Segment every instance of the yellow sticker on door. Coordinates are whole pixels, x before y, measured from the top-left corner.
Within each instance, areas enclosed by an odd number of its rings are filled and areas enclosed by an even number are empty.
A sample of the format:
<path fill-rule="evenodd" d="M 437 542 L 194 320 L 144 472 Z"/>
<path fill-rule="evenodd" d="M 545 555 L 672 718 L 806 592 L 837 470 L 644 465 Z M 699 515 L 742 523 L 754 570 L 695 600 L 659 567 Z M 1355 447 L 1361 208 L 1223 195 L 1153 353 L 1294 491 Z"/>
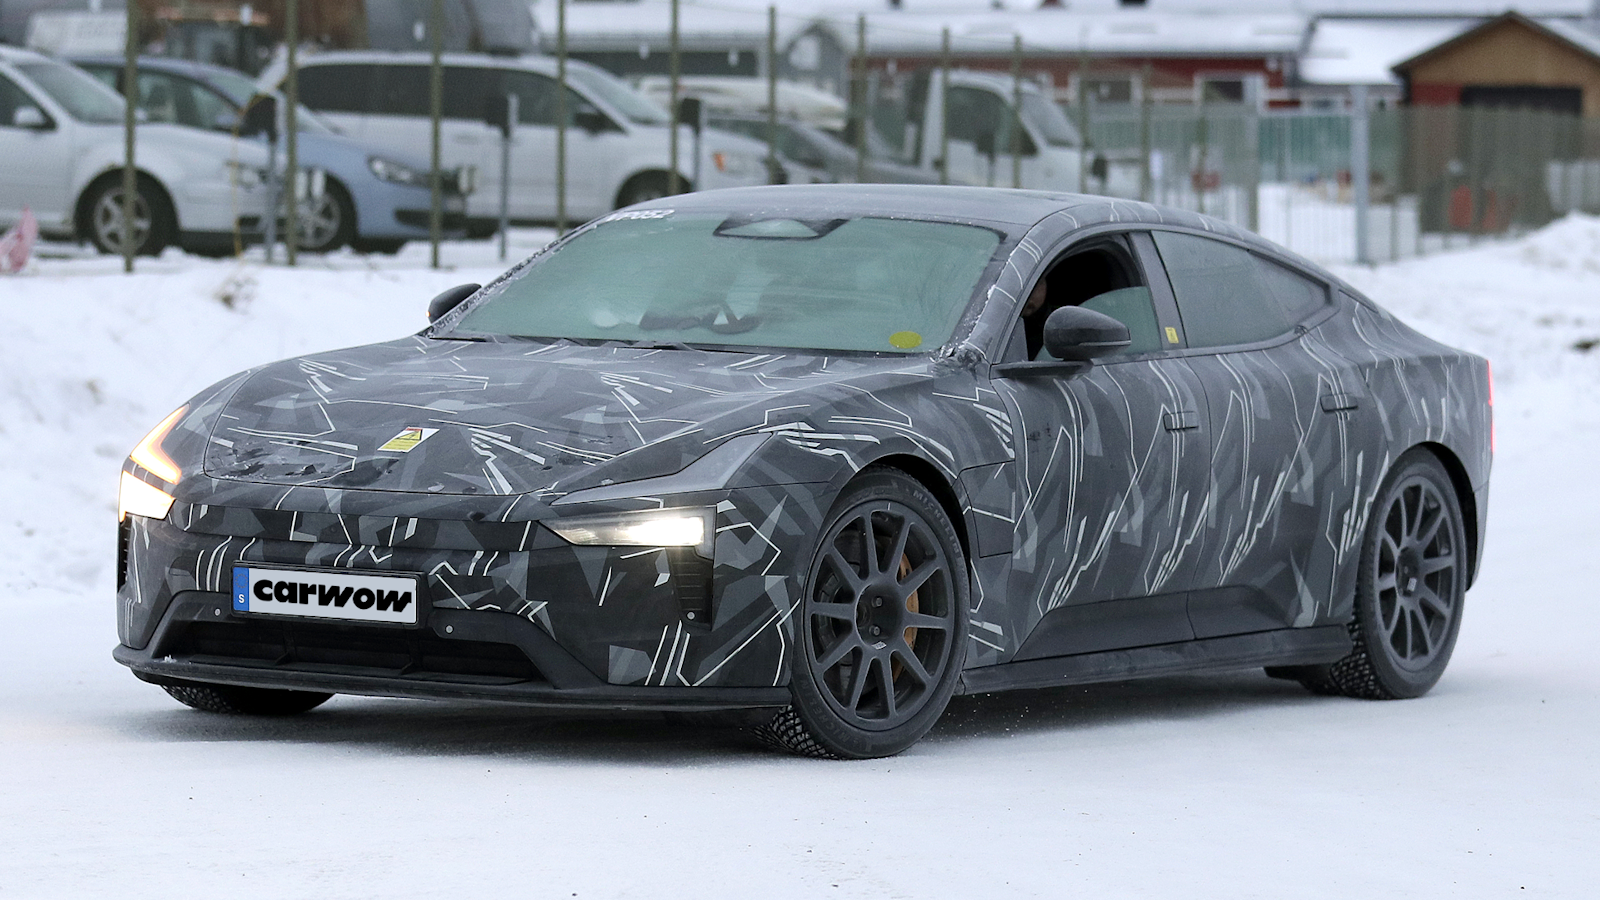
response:
<path fill-rule="evenodd" d="M 1174 344 L 1179 343 L 1179 336 L 1174 326 L 1165 326 L 1165 333 L 1169 343 Z"/>
<path fill-rule="evenodd" d="M 379 451 L 399 452 L 403 453 L 408 452 L 439 430 L 435 428 L 408 427 L 390 439 L 378 448 Z"/>

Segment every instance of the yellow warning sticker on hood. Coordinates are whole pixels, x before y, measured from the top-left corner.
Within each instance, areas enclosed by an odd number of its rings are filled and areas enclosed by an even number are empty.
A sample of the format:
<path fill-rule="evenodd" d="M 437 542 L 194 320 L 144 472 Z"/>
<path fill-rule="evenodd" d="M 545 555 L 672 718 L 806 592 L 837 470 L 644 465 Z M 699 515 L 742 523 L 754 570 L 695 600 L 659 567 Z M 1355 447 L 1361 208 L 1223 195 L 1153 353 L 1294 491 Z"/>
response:
<path fill-rule="evenodd" d="M 408 452 L 432 435 L 437 432 L 437 428 L 408 427 L 378 448 L 379 451 L 400 452 Z"/>

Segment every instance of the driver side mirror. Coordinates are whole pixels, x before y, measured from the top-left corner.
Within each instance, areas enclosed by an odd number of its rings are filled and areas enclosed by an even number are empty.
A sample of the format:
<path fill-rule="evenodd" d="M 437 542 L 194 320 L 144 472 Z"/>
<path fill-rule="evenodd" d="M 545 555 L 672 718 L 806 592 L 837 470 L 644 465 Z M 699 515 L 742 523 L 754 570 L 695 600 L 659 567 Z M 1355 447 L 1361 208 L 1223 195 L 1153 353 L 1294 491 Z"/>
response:
<path fill-rule="evenodd" d="M 1130 331 L 1125 324 L 1105 314 L 1081 307 L 1069 306 L 1054 310 L 1046 320 L 1043 337 L 1044 348 L 1052 356 L 1060 360 L 1081 362 L 1113 354 L 1125 349 L 1131 345 Z"/>
<path fill-rule="evenodd" d="M 482 285 L 474 283 L 468 283 L 451 288 L 439 294 L 429 303 L 427 315 L 430 323 L 436 321 L 451 311 L 467 298 L 478 291 Z"/>
<path fill-rule="evenodd" d="M 50 130 L 53 126 L 45 115 L 42 110 L 35 106 L 25 105 L 16 108 L 13 114 L 13 125 L 20 128 L 35 130 Z"/>

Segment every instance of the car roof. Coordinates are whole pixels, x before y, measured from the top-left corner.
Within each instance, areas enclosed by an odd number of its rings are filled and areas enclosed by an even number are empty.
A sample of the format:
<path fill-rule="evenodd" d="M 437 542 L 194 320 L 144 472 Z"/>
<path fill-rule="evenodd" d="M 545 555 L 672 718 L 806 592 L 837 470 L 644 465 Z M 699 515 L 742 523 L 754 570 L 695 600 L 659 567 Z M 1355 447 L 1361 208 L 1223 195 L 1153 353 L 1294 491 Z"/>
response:
<path fill-rule="evenodd" d="M 431 53 L 420 51 L 354 50 L 350 51 L 326 51 L 301 57 L 300 64 L 301 68 L 339 64 L 431 64 Z M 532 71 L 549 75 L 555 74 L 557 65 L 555 57 L 533 54 L 514 56 L 456 52 L 441 54 L 441 65 L 469 66 Z M 569 59 L 568 66 L 575 68 L 593 68 L 581 60 Z"/>
<path fill-rule="evenodd" d="M 230 74 L 245 78 L 250 78 L 245 73 L 212 64 L 170 57 L 142 55 L 137 59 L 138 68 L 147 70 L 186 75 L 204 80 L 216 74 Z M 122 56 L 75 56 L 66 57 L 68 61 L 81 66 L 114 66 L 120 68 L 125 64 Z"/>

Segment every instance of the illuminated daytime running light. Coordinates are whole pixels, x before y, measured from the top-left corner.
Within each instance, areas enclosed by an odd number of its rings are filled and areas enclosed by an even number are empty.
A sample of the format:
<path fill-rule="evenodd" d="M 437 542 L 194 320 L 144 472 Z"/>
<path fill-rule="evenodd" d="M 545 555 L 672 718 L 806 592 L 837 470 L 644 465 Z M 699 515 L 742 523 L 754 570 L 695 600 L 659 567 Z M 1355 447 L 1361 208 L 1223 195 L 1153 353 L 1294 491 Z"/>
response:
<path fill-rule="evenodd" d="M 125 470 L 121 475 L 118 500 L 118 522 L 124 521 L 129 514 L 164 520 L 174 502 L 173 496 L 139 479 Z"/>
<path fill-rule="evenodd" d="M 672 547 L 696 547 L 705 555 L 710 555 L 712 531 L 709 510 L 666 510 L 640 513 L 625 513 L 556 520 L 545 523 L 555 532 L 570 543 L 582 545 Z"/>
<path fill-rule="evenodd" d="M 130 455 L 131 460 L 167 483 L 175 485 L 180 479 L 181 473 L 179 468 L 160 446 L 162 442 L 188 409 L 185 405 L 170 414 L 148 434 L 135 448 Z"/>

